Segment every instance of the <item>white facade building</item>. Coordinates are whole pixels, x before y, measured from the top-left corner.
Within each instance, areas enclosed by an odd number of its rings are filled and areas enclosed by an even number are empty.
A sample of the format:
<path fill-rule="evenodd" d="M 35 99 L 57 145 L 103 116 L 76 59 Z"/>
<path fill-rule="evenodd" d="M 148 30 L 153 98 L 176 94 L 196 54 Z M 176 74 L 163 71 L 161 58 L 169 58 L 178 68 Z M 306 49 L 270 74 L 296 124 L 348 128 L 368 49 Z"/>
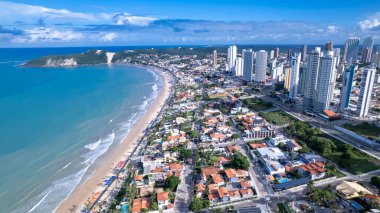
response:
<path fill-rule="evenodd" d="M 363 43 L 362 58 L 362 63 L 369 63 L 371 60 L 372 52 L 373 50 L 374 40 L 372 36 L 366 37 Z"/>
<path fill-rule="evenodd" d="M 320 63 L 318 75 L 317 89 L 316 104 L 315 102 L 314 110 L 318 112 L 329 109 L 330 102 L 332 101 L 336 78 L 336 57 L 333 56 L 333 51 L 325 51 L 320 59 Z"/>
<path fill-rule="evenodd" d="M 297 96 L 298 92 L 299 80 L 299 75 L 301 58 L 301 54 L 293 53 L 290 63 L 291 69 L 290 77 L 289 92 L 289 98 L 294 100 Z"/>
<path fill-rule="evenodd" d="M 375 77 L 376 71 L 376 69 L 372 68 L 365 68 L 363 74 L 360 89 L 357 112 L 360 117 L 363 117 L 368 115 L 368 109 L 369 109 L 372 92 Z"/>
<path fill-rule="evenodd" d="M 306 110 L 311 110 L 314 108 L 314 104 L 316 96 L 317 85 L 319 68 L 320 59 L 321 51 L 319 47 L 316 47 L 313 51 L 308 54 L 307 68 L 305 70 L 305 74 L 304 72 L 305 79 L 304 98 L 303 102 L 305 111 Z"/>
<path fill-rule="evenodd" d="M 248 81 L 246 82 L 251 82 L 252 80 L 253 72 L 253 68 L 254 52 L 250 50 L 245 50 L 243 53 L 244 56 L 243 61 L 243 80 Z"/>
<path fill-rule="evenodd" d="M 266 79 L 266 78 L 267 60 L 268 56 L 267 52 L 265 50 L 261 50 L 256 53 L 255 74 L 254 81 L 257 82 L 261 83 L 265 83 Z"/>
<path fill-rule="evenodd" d="M 237 54 L 237 47 L 235 45 L 228 47 L 228 70 L 234 72 L 235 70 L 235 66 Z"/>
<path fill-rule="evenodd" d="M 237 57 L 236 59 L 235 68 L 235 76 L 243 76 L 243 59 L 241 57 Z"/>
<path fill-rule="evenodd" d="M 343 59 L 344 59 L 347 63 L 349 67 L 352 63 L 357 61 L 359 46 L 360 38 L 356 37 L 352 37 L 348 39 L 345 44 L 344 55 Z"/>

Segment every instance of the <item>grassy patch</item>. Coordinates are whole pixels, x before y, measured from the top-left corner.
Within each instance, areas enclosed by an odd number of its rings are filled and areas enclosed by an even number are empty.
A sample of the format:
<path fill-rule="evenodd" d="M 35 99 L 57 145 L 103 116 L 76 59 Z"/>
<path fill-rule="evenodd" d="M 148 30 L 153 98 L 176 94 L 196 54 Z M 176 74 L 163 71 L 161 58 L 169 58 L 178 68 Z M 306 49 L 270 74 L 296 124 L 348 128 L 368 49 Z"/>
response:
<path fill-rule="evenodd" d="M 258 98 L 247 98 L 249 99 L 244 99 L 244 105 L 248 107 L 250 109 L 257 112 L 268 110 L 273 108 L 273 104 L 269 102 L 266 102 Z"/>
<path fill-rule="evenodd" d="M 355 153 L 355 157 L 350 159 L 344 157 L 342 152 L 338 150 L 334 150 L 332 153 L 328 154 L 320 154 L 332 161 L 336 163 L 343 168 L 352 173 L 357 175 L 380 169 L 380 160 L 378 160 L 371 156 L 355 148 L 353 148 L 353 152 Z M 344 143 L 328 135 L 324 134 L 321 136 L 334 142 L 334 144 L 338 147 L 344 144 Z"/>
<path fill-rule="evenodd" d="M 277 110 L 279 111 L 267 112 L 260 112 L 259 115 L 269 122 L 279 126 L 292 123 L 294 120 L 294 118 L 288 115 L 288 114 L 281 110 Z"/>
<path fill-rule="evenodd" d="M 374 124 L 372 124 L 365 122 L 364 123 L 356 125 L 348 124 L 344 124 L 343 127 L 344 128 L 370 139 L 376 139 L 379 137 L 380 133 L 380 127 L 379 127 Z"/>
<path fill-rule="evenodd" d="M 329 173 L 337 177 L 338 178 L 345 177 L 346 175 L 341 172 L 337 169 L 332 166 L 328 166 L 326 167 Z"/>
<path fill-rule="evenodd" d="M 289 205 L 288 203 L 279 203 L 277 204 L 278 210 L 279 212 L 282 213 L 292 213 L 293 211 Z"/>
<path fill-rule="evenodd" d="M 376 159 L 373 157 L 363 152 L 332 137 L 328 135 L 323 133 L 318 129 L 312 127 L 308 124 L 304 122 L 295 122 L 288 126 L 285 130 L 286 133 L 293 136 L 301 141 L 302 141 L 303 146 L 307 146 L 326 158 L 330 160 L 350 172 L 356 175 L 369 172 L 375 170 L 380 169 L 380 160 Z"/>

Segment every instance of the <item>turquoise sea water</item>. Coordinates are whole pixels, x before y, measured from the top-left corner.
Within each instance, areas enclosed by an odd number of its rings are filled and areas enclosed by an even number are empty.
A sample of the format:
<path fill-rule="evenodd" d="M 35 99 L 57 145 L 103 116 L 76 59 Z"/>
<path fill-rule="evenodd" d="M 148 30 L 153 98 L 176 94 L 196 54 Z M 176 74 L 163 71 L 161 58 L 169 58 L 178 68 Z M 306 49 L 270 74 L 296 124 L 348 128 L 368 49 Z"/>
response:
<path fill-rule="evenodd" d="M 66 198 L 86 173 L 95 160 L 118 143 L 137 119 L 141 116 L 153 99 L 161 83 L 157 76 L 146 69 L 122 65 L 110 65 L 88 66 L 73 68 L 28 68 L 16 66 L 23 61 L 41 55 L 73 52 L 73 50 L 61 49 L 26 49 L 10 50 L 0 49 L 0 212 L 52 212 L 62 200 Z"/>

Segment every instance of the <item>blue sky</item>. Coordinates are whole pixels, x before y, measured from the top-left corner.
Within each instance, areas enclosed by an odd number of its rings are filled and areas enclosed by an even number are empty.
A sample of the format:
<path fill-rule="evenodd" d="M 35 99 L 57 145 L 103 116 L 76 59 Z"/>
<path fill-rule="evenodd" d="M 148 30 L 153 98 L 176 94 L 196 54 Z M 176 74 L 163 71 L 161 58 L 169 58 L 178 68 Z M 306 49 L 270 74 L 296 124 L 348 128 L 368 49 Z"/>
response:
<path fill-rule="evenodd" d="M 182 1 L 178 0 L 82 0 L 73 1 L 33 0 L 0 1 L 0 47 L 66 46 L 117 45 L 137 45 L 202 44 L 304 44 L 316 44 L 332 41 L 336 43 L 343 43 L 348 36 L 357 36 L 361 37 L 373 35 L 376 39 L 380 37 L 380 0 L 311 0 L 307 1 L 297 0 L 195 0 Z"/>

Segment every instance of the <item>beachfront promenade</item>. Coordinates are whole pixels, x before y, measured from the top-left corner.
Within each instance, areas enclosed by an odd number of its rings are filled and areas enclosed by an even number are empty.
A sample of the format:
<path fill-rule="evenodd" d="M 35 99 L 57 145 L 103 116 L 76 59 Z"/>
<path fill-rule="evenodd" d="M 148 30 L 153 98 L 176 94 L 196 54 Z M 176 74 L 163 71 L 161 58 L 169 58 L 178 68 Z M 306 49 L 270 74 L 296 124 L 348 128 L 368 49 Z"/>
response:
<path fill-rule="evenodd" d="M 131 171 L 127 170 L 128 165 L 136 154 L 140 152 L 145 145 L 146 139 L 152 128 L 155 124 L 161 120 L 164 113 L 167 108 L 173 97 L 173 92 L 170 88 L 170 92 L 164 103 L 161 108 L 161 109 L 157 114 L 156 118 L 150 122 L 148 126 L 143 130 L 143 136 L 138 139 L 137 144 L 133 149 L 131 153 L 124 162 L 120 169 L 114 174 L 114 178 L 108 179 L 110 180 L 104 189 L 94 202 L 90 206 L 86 208 L 87 212 L 90 212 L 96 209 L 96 212 L 100 212 L 103 209 L 107 209 L 110 205 L 113 199 L 117 194 L 119 187 L 124 181 L 126 176 L 128 176 Z M 168 71 L 166 77 L 164 73 L 158 74 L 167 81 L 170 82 L 173 77 L 169 77 L 170 74 Z M 169 78 L 171 79 L 165 79 Z M 156 71 L 159 72 L 161 71 Z"/>

